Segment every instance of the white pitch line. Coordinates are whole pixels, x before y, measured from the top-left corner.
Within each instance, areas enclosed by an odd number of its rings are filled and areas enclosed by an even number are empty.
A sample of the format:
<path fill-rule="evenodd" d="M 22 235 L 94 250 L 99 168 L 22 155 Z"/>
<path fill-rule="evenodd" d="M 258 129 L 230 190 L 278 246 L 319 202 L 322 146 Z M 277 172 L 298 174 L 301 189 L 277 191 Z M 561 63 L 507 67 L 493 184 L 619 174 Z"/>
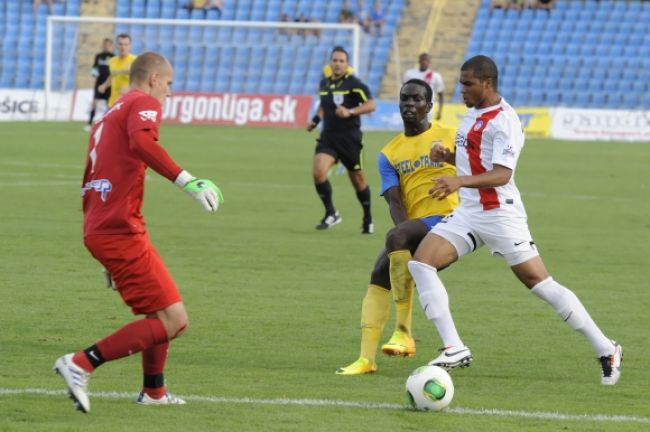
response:
<path fill-rule="evenodd" d="M 343 407 L 348 408 L 375 409 L 406 410 L 405 405 L 389 403 L 335 400 L 327 399 L 296 399 L 278 398 L 268 399 L 189 395 L 177 395 L 189 401 L 226 404 L 239 404 L 293 406 Z M 650 417 L 646 417 L 623 415 L 609 415 L 571 414 L 555 412 L 505 410 L 493 409 L 478 409 L 457 407 L 445 410 L 444 412 L 459 415 L 476 415 L 502 417 L 516 417 L 520 418 L 567 421 L 581 421 L 650 424 Z M 13 389 L 9 388 L 0 388 L 0 396 L 21 395 L 28 395 L 63 396 L 67 395 L 67 391 L 35 388 Z M 126 399 L 135 400 L 137 394 L 122 392 L 89 392 L 90 396 L 98 398 L 111 399 Z"/>

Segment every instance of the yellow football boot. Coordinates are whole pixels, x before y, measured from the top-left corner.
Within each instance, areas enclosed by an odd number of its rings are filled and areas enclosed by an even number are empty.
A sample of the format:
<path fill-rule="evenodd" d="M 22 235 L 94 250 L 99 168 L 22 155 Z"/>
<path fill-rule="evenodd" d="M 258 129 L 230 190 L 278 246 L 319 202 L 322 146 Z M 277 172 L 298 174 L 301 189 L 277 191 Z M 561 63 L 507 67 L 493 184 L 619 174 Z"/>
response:
<path fill-rule="evenodd" d="M 364 357 L 360 357 L 360 358 L 348 366 L 337 369 L 335 373 L 338 375 L 357 375 L 373 373 L 377 370 L 377 366 Z"/>
<path fill-rule="evenodd" d="M 390 356 L 400 356 L 409 357 L 415 354 L 416 350 L 414 339 L 409 336 L 404 332 L 397 330 L 393 334 L 389 341 L 381 347 L 383 353 Z"/>

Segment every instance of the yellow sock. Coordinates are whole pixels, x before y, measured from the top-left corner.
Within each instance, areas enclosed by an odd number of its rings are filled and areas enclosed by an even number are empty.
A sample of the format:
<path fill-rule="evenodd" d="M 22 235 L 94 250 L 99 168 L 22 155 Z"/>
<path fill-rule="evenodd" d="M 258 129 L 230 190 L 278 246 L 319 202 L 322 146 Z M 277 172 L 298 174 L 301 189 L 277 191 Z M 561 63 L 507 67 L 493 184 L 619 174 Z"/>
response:
<path fill-rule="evenodd" d="M 361 323 L 361 345 L 360 356 L 368 359 L 373 364 L 375 363 L 376 353 L 380 338 L 389 316 L 390 302 L 390 294 L 388 290 L 377 285 L 369 284 L 368 288 L 362 304 Z"/>
<path fill-rule="evenodd" d="M 395 329 L 404 332 L 411 337 L 413 294 L 414 282 L 408 270 L 408 262 L 412 257 L 409 250 L 400 250 L 389 253 L 391 290 L 396 309 L 396 320 Z"/>

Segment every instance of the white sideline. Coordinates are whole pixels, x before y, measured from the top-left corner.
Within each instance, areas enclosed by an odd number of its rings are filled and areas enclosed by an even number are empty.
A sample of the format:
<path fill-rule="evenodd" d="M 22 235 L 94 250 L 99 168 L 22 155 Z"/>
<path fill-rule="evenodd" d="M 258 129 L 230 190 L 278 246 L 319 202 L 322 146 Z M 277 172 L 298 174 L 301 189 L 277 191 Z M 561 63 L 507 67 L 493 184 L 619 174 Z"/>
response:
<path fill-rule="evenodd" d="M 296 406 L 342 407 L 349 408 L 374 409 L 405 410 L 405 405 L 390 403 L 385 403 L 320 399 L 296 399 L 276 398 L 272 399 L 238 398 L 213 396 L 183 395 L 178 396 L 189 401 L 229 404 L 252 404 L 263 405 Z M 625 423 L 650 424 L 650 417 L 646 417 L 623 415 L 607 415 L 573 414 L 554 412 L 504 410 L 494 409 L 480 409 L 456 407 L 448 409 L 444 412 L 459 415 L 485 415 L 499 417 L 513 417 L 533 419 Z M 65 390 L 57 390 L 34 388 L 15 389 L 9 388 L 0 388 L 0 396 L 21 395 L 27 395 L 64 396 L 68 394 Z M 128 399 L 135 400 L 137 393 L 115 392 L 91 392 L 90 396 L 97 398 L 112 399 Z"/>

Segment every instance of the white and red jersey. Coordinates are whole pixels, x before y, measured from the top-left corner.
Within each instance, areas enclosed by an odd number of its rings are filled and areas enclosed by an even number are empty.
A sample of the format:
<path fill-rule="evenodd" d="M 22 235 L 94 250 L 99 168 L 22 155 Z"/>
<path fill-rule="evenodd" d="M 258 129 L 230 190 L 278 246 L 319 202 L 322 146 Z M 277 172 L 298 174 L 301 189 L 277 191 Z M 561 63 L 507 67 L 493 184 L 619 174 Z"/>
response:
<path fill-rule="evenodd" d="M 144 188 L 145 170 L 149 166 L 172 182 L 182 170 L 158 143 L 159 127 L 162 115 L 160 102 L 153 97 L 139 90 L 132 90 L 120 98 L 93 128 L 90 135 L 87 160 L 82 186 L 84 221 L 84 236 L 96 234 L 124 234 L 145 232 L 145 222 L 141 212 Z"/>
<path fill-rule="evenodd" d="M 422 71 L 418 68 L 413 68 L 407 70 L 404 74 L 403 79 L 403 83 L 404 83 L 411 79 L 420 79 L 428 83 L 432 89 L 434 96 L 439 93 L 444 92 L 444 82 L 441 75 L 439 73 L 429 69 Z"/>
<path fill-rule="evenodd" d="M 498 105 L 480 109 L 470 108 L 463 119 L 456 135 L 456 164 L 458 176 L 478 175 L 492 170 L 495 164 L 510 168 L 513 172 L 509 182 L 505 185 L 492 188 L 462 188 L 459 190 L 461 206 L 472 211 L 488 211 L 496 209 L 501 209 L 511 215 L 527 216 L 520 195 L 515 183 L 514 176 L 517 162 L 524 145 L 524 133 L 519 117 L 512 107 L 502 98 Z"/>

